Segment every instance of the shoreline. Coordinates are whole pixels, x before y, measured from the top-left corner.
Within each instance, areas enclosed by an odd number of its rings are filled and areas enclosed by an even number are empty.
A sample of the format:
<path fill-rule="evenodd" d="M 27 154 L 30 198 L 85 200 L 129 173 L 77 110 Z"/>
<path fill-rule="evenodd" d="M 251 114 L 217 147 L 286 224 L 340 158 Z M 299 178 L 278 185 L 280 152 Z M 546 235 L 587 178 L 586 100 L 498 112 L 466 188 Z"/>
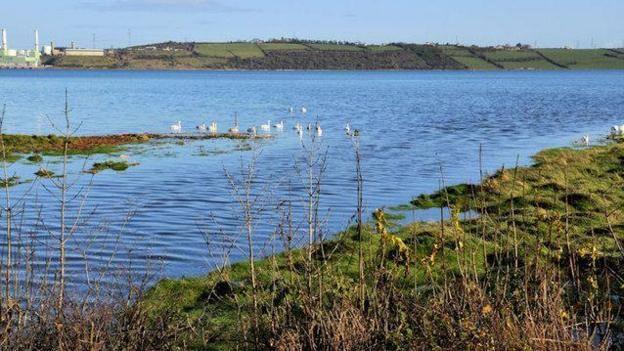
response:
<path fill-rule="evenodd" d="M 451 218 L 436 222 L 415 222 L 403 225 L 393 223 L 392 213 L 373 212 L 373 219 L 364 221 L 364 246 L 370 260 L 376 262 L 378 250 L 390 250 L 386 270 L 391 270 L 396 293 L 411 295 L 408 286 L 420 286 L 425 295 L 419 298 L 429 299 L 427 291 L 441 283 L 442 276 L 462 276 L 465 269 L 474 270 L 476 282 L 487 275 L 490 259 L 503 255 L 514 255 L 518 259 L 521 251 L 523 263 L 535 256 L 559 262 L 557 256 L 580 255 L 576 260 L 587 260 L 586 251 L 609 260 L 622 256 L 608 230 L 617 224 L 612 236 L 622 235 L 619 215 L 610 222 L 599 218 L 605 201 L 591 195 L 600 188 L 610 203 L 616 204 L 624 195 L 614 184 L 620 179 L 613 172 L 624 172 L 620 159 L 624 159 L 624 143 L 610 141 L 606 144 L 583 148 L 561 147 L 544 149 L 533 156 L 534 164 L 512 169 L 500 169 L 477 184 L 452 184 L 433 194 L 422 194 L 410 205 L 420 209 L 447 207 L 454 208 Z M 238 323 L 252 319 L 251 261 L 241 261 L 225 265 L 205 275 L 161 280 L 152 287 L 139 303 L 154 315 L 170 313 L 221 330 L 223 334 L 215 340 L 215 344 L 227 348 L 244 342 L 238 333 Z M 281 252 L 254 260 L 262 306 L 275 306 L 275 294 L 282 293 L 292 297 L 280 297 L 280 301 L 297 301 L 299 295 L 305 295 L 304 280 L 300 277 L 306 270 L 308 249 L 318 254 L 329 249 L 329 258 L 313 258 L 325 271 L 323 280 L 328 289 L 335 284 L 350 286 L 337 295 L 339 299 L 352 299 L 357 283 L 357 257 L 358 245 L 356 225 L 334 235 L 331 239 L 310 247 L 287 248 Z M 559 226 L 565 218 L 571 232 L 567 246 L 554 237 L 548 224 Z M 479 211 L 480 217 L 462 220 L 459 213 L 466 210 Z M 209 321 L 194 320 L 200 311 L 210 314 L 213 319 Z M 544 253 L 533 251 L 537 240 L 544 240 Z M 598 242 L 594 241 L 592 250 L 587 248 L 588 241 L 603 231 Z M 508 237 L 487 236 L 484 231 L 496 233 L 501 229 Z M 488 221 L 499 223 L 500 229 L 489 225 Z M 567 311 L 561 318 L 577 312 Z M 392 239 L 384 244 L 384 235 Z M 580 219 L 587 215 L 587 222 Z M 445 340 L 430 340 L 435 343 Z"/>

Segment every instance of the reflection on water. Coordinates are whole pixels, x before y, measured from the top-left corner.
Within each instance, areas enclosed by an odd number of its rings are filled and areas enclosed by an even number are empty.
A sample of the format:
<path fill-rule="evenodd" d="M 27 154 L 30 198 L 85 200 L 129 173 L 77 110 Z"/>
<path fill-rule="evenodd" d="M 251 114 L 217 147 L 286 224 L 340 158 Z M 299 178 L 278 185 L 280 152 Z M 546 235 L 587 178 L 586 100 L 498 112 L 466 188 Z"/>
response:
<path fill-rule="evenodd" d="M 162 263 L 164 276 L 199 275 L 222 259 L 220 248 L 243 240 L 236 226 L 240 218 L 223 172 L 240 170 L 241 159 L 249 159 L 259 149 L 256 191 L 267 197 L 265 212 L 258 219 L 258 230 L 254 233 L 260 254 L 279 248 L 271 239 L 278 217 L 275 205 L 279 200 L 291 199 L 295 221 L 303 221 L 304 186 L 295 166 L 302 156 L 299 138 L 292 128 L 297 122 L 305 125 L 319 121 L 324 131 L 320 141 L 327 152 L 327 169 L 322 184 L 321 214 L 326 221 L 324 232 L 331 233 L 347 227 L 355 212 L 354 154 L 351 142 L 342 129 L 347 121 L 361 132 L 366 213 L 379 206 L 407 203 L 416 194 L 438 190 L 443 175 L 446 184 L 479 180 L 479 145 L 483 146 L 483 167 L 490 172 L 504 164 L 512 166 L 518 154 L 522 163 L 530 163 L 530 155 L 545 147 L 566 145 L 586 133 L 594 139 L 611 125 L 624 123 L 624 71 L 566 72 L 130 72 L 0 71 L 0 103 L 7 102 L 7 133 L 52 133 L 44 115 L 58 122 L 62 116 L 64 88 L 68 88 L 74 121 L 83 123 L 79 133 L 92 134 L 127 132 L 167 132 L 170 124 L 181 119 L 184 131 L 193 131 L 196 125 L 214 120 L 224 130 L 232 125 L 235 112 L 242 130 L 271 121 L 284 121 L 284 132 L 273 131 L 274 139 L 255 142 L 213 140 L 137 145 L 123 152 L 140 164 L 121 173 L 106 171 L 92 177 L 82 174 L 82 168 L 109 156 L 95 156 L 88 160 L 72 156 L 70 172 L 78 182 L 74 189 L 89 186 L 85 212 L 91 214 L 91 225 L 73 236 L 75 250 L 70 250 L 69 272 L 80 284 L 85 254 L 92 257 L 91 265 L 104 265 L 111 253 L 116 253 L 112 261 L 140 272 L 147 269 L 146 259 Z M 20 224 L 39 248 L 45 248 L 58 213 L 57 195 L 46 180 L 14 187 L 15 197 L 25 194 L 26 204 Z M 24 179 L 34 179 L 35 165 L 21 160 L 10 169 Z M 439 209 L 418 212 L 417 220 L 439 220 Z M 44 166 L 58 174 L 61 166 L 56 158 L 46 157 Z M 244 251 L 235 248 L 231 253 L 234 260 L 244 257 Z M 288 113 L 291 106 L 297 111 L 305 105 L 309 113 Z M 40 231 L 41 217 L 51 228 Z M 213 244 L 208 248 L 205 243 L 206 236 Z"/>

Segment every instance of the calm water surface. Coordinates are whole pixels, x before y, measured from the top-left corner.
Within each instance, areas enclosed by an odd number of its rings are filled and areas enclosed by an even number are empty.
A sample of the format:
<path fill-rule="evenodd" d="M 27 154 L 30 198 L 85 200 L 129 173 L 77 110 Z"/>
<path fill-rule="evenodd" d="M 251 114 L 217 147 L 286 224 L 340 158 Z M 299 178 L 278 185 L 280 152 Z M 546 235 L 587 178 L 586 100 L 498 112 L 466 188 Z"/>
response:
<path fill-rule="evenodd" d="M 325 132 L 320 142 L 327 151 L 327 170 L 324 177 L 321 210 L 326 234 L 345 228 L 355 211 L 354 155 L 351 141 L 344 136 L 343 125 L 348 121 L 361 131 L 366 209 L 404 203 L 417 194 L 438 189 L 442 168 L 447 184 L 479 180 L 479 145 L 483 146 L 484 166 L 490 172 L 503 165 L 513 166 L 517 156 L 522 164 L 530 163 L 530 156 L 541 148 L 566 145 L 588 133 L 596 141 L 613 124 L 624 124 L 624 71 L 562 72 L 91 72 L 51 71 L 0 71 L 0 103 L 7 103 L 6 133 L 55 133 L 49 122 L 61 123 L 64 89 L 68 88 L 74 123 L 82 123 L 79 134 L 99 134 L 133 132 L 165 132 L 174 121 L 181 120 L 184 129 L 191 132 L 198 123 L 216 120 L 222 130 L 231 125 L 235 111 L 242 127 L 284 120 L 284 133 L 274 132 L 275 138 L 259 145 L 257 192 L 262 193 L 267 215 L 260 216 L 256 238 L 259 254 L 280 249 L 270 238 L 277 221 L 274 204 L 284 198 L 294 199 L 296 221 L 300 221 L 302 182 L 295 165 L 303 152 L 292 125 L 319 120 Z M 230 245 L 221 233 L 230 233 L 242 244 L 237 225 L 241 219 L 223 171 L 239 172 L 241 159 L 249 159 L 253 153 L 245 143 L 223 140 L 145 145 L 124 151 L 138 165 L 122 173 L 104 172 L 92 177 L 80 174 L 81 169 L 109 156 L 71 159 L 72 177 L 78 181 L 73 191 L 90 184 L 84 212 L 90 218 L 74 236 L 69 269 L 78 285 L 84 282 L 85 252 L 90 256 L 88 264 L 94 267 L 108 265 L 128 267 L 139 273 L 158 265 L 161 276 L 173 277 L 203 274 L 223 258 L 223 248 Z M 14 187 L 14 198 L 24 197 L 26 205 L 20 217 L 22 235 L 37 244 L 38 251 L 53 250 L 53 234 L 58 211 L 57 194 L 48 179 Z M 9 170 L 25 179 L 33 179 L 37 166 L 21 160 Z M 59 159 L 45 158 L 48 169 L 60 171 Z M 308 107 L 308 115 L 288 114 L 290 108 Z M 233 260 L 244 258 L 244 252 L 237 247 L 230 252 Z M 70 206 L 79 207 L 79 198 Z"/>

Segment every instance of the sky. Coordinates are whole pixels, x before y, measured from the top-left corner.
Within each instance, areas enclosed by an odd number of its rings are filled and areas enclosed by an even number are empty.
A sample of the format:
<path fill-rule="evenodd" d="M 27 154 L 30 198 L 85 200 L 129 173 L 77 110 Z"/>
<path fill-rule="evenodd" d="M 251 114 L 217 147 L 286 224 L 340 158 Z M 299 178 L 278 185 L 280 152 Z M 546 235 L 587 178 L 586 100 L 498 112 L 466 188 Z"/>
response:
<path fill-rule="evenodd" d="M 367 43 L 408 42 L 418 43 L 433 42 L 485 45 L 526 43 L 540 47 L 624 47 L 624 0 L 439 0 L 435 1 L 413 0 L 280 0 L 262 1 L 240 0 L 22 0 L 18 1 L 2 0 L 0 7 L 0 27 L 7 28 L 10 48 L 30 48 L 33 44 L 33 29 L 39 29 L 42 44 L 54 41 L 57 46 L 64 46 L 73 41 L 81 47 L 120 47 L 166 41 L 204 41 L 213 42 L 290 37 L 306 39 L 355 41 Z"/>

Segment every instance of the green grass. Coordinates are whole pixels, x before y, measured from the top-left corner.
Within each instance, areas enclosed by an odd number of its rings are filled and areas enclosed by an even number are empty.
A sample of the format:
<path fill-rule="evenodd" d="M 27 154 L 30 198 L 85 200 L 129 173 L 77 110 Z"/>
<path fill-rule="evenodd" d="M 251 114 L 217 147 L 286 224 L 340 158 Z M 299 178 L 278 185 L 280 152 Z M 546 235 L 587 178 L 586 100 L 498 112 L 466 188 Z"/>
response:
<path fill-rule="evenodd" d="M 452 46 L 443 46 L 442 50 L 444 54 L 449 56 L 456 61 L 465 66 L 469 69 L 474 70 L 495 70 L 499 68 L 492 64 L 474 55 L 468 50 L 464 48 L 460 47 Z"/>
<path fill-rule="evenodd" d="M 501 65 L 506 69 L 514 70 L 521 69 L 528 69 L 551 70 L 560 69 L 560 68 L 544 59 L 535 52 L 524 50 L 486 50 L 482 52 L 487 58 Z"/>
<path fill-rule="evenodd" d="M 466 56 L 451 56 L 454 60 L 464 65 L 469 69 L 476 70 L 495 70 L 499 68 L 496 66 L 480 58 L 473 56 L 470 57 Z"/>
<path fill-rule="evenodd" d="M 531 257 L 536 255 L 534 248 L 539 245 L 540 253 L 557 263 L 564 248 L 563 227 L 569 237 L 569 248 L 583 258 L 589 253 L 603 257 L 612 257 L 621 255 L 610 232 L 615 227 L 615 235 L 624 239 L 624 212 L 620 209 L 624 200 L 624 144 L 613 143 L 586 149 L 561 148 L 545 150 L 534 156 L 535 165 L 514 169 L 500 170 L 477 185 L 461 184 L 450 186 L 436 193 L 421 195 L 411 204 L 417 208 L 449 207 L 482 213 L 482 218 L 463 221 L 456 219 L 445 222 L 446 229 L 441 233 L 439 223 L 415 223 L 401 227 L 389 225 L 392 234 L 399 238 L 410 248 L 411 262 L 417 262 L 417 267 L 408 271 L 400 261 L 389 260 L 385 272 L 392 272 L 392 278 L 397 287 L 408 291 L 416 285 L 426 289 L 432 281 L 439 281 L 448 272 L 453 276 L 459 275 L 461 257 L 470 257 L 475 260 L 470 274 L 484 274 L 486 255 L 510 245 L 512 231 L 522 243 L 520 256 Z M 147 293 L 142 303 L 153 315 L 172 313 L 192 322 L 205 323 L 205 328 L 215 333 L 214 349 L 228 349 L 240 342 L 240 306 L 246 306 L 241 313 L 249 313 L 251 303 L 249 265 L 245 263 L 236 263 L 220 271 L 201 277 L 162 281 Z M 324 266 L 323 282 L 328 294 L 345 294 L 358 282 L 358 242 L 353 227 L 346 231 L 338 234 L 335 240 L 323 243 L 323 249 L 329 254 Z M 305 261 L 305 251 L 296 249 L 290 256 L 295 264 L 289 264 L 289 254 L 283 253 L 273 258 L 258 260 L 255 265 L 259 275 L 259 293 L 261 306 L 271 306 L 276 286 L 301 280 L 301 272 L 291 267 L 302 267 Z M 363 242 L 364 251 L 369 258 L 379 257 L 380 237 L 368 223 L 364 228 Z M 200 347 L 196 338 L 189 337 L 190 348 Z M 441 241 L 448 248 L 443 255 L 437 254 Z M 604 214 L 609 213 L 608 222 Z"/>
<path fill-rule="evenodd" d="M 261 43 L 259 45 L 262 50 L 269 51 L 297 51 L 308 50 L 310 49 L 306 46 L 301 44 L 291 43 Z"/>
<path fill-rule="evenodd" d="M 403 49 L 399 47 L 392 45 L 368 45 L 365 49 L 374 52 L 380 52 L 395 51 L 399 51 Z"/>
<path fill-rule="evenodd" d="M 130 163 L 124 160 L 106 160 L 108 161 L 94 163 L 92 167 L 89 172 L 93 173 L 97 173 L 106 170 L 113 170 L 119 172 L 127 170 L 129 167 L 139 165 L 136 163 Z"/>
<path fill-rule="evenodd" d="M 522 61 L 516 62 L 510 61 L 502 62 L 498 61 L 497 63 L 501 64 L 505 69 L 516 70 L 525 69 L 548 70 L 557 70 L 561 68 L 541 58 L 533 60 L 527 61 Z"/>
<path fill-rule="evenodd" d="M 195 45 L 194 51 L 200 55 L 205 56 L 211 57 L 226 58 L 231 58 L 235 56 L 232 52 L 228 49 L 227 44 L 213 43 L 215 44 L 199 44 Z"/>
<path fill-rule="evenodd" d="M 45 168 L 39 168 L 34 174 L 39 177 L 44 178 L 51 178 L 55 176 L 54 172 Z"/>
<path fill-rule="evenodd" d="M 240 43 L 208 43 L 195 45 L 195 52 L 202 56 L 222 58 L 230 58 L 237 57 L 242 59 L 253 58 L 259 58 L 264 57 L 264 53 L 260 49 L 256 43 Z"/>
<path fill-rule="evenodd" d="M 36 163 L 40 163 L 43 161 L 43 157 L 39 154 L 38 153 L 31 155 L 27 157 L 27 160 L 30 162 Z"/>
<path fill-rule="evenodd" d="M 547 57 L 554 61 L 567 66 L 572 69 L 624 69 L 624 60 L 617 58 L 607 56 L 607 54 L 615 54 L 607 49 L 577 49 L 573 50 L 567 49 L 539 49 L 539 51 Z"/>
<path fill-rule="evenodd" d="M 528 61 L 532 60 L 541 59 L 535 52 L 518 50 L 489 50 L 487 51 L 483 51 L 483 53 L 487 58 L 497 62 L 516 61 L 520 61 L 524 60 Z"/>

